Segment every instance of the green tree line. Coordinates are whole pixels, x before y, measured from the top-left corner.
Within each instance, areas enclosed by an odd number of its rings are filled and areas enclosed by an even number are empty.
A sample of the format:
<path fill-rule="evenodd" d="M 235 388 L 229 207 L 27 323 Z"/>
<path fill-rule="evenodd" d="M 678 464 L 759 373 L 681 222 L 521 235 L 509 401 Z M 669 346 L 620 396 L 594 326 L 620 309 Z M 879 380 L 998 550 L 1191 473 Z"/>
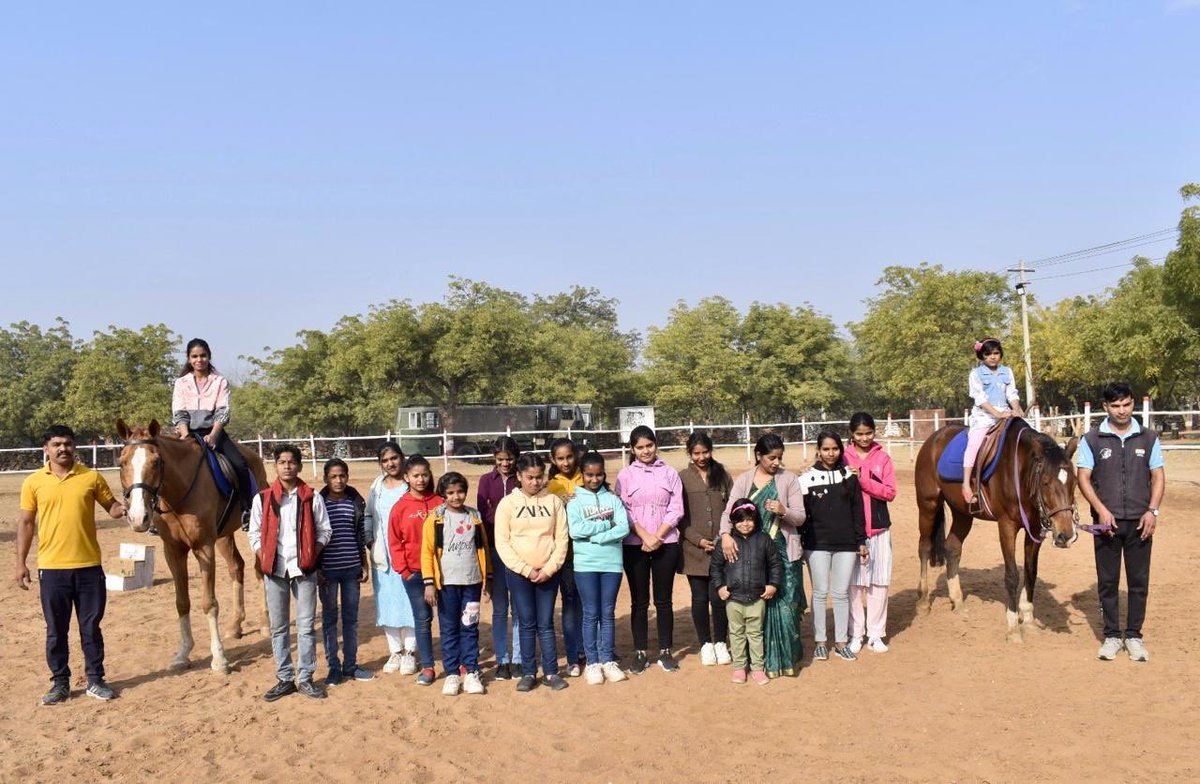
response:
<path fill-rule="evenodd" d="M 251 359 L 253 374 L 235 387 L 233 434 L 377 434 L 393 426 L 398 405 L 437 404 L 452 431 L 456 409 L 467 402 L 590 402 L 601 421 L 620 405 L 653 404 L 661 422 L 731 423 L 748 413 L 756 422 L 813 419 L 861 407 L 881 413 L 935 405 L 955 412 L 967 406 L 966 375 L 976 362 L 969 343 L 985 334 L 1000 337 L 1008 349 L 1007 360 L 1023 384 L 1019 309 L 1008 278 L 1000 274 L 923 265 L 885 267 L 860 321 L 840 327 L 810 306 L 755 302 L 743 311 L 722 296 L 675 304 L 663 325 L 641 334 L 620 329 L 615 301 L 594 288 L 574 287 L 562 293 L 532 297 L 477 281 L 451 278 L 442 301 L 418 303 L 398 299 L 342 319 L 329 330 L 301 330 L 294 344 Z M 1099 294 L 1031 305 L 1030 333 L 1038 403 L 1070 410 L 1110 379 L 1123 378 L 1161 407 L 1190 406 L 1200 397 L 1200 205 L 1200 184 L 1180 189 L 1186 205 L 1180 217 L 1178 245 L 1160 266 L 1138 257 L 1117 285 Z M 47 424 L 68 421 L 84 439 L 110 436 L 117 415 L 131 421 L 169 420 L 170 385 L 180 365 L 181 339 L 165 324 L 101 330 L 85 341 L 74 336 L 61 318 L 47 328 L 23 321 L 0 330 L 0 445 L 34 445 Z"/>

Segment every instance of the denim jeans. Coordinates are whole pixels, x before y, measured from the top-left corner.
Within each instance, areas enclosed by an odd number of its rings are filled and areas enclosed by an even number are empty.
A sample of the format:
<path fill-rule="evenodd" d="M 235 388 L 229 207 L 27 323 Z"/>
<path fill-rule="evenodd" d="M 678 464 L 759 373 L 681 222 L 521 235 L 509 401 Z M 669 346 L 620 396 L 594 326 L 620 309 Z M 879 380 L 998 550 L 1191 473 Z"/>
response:
<path fill-rule="evenodd" d="M 69 666 L 69 632 L 72 608 L 74 609 L 79 626 L 85 664 L 85 671 L 89 684 L 104 680 L 104 643 L 100 625 L 105 613 L 107 597 L 104 572 L 100 566 L 70 569 L 43 569 L 38 571 L 40 597 L 47 628 L 46 645 L 46 659 L 51 672 L 52 681 L 69 684 L 71 672 Z"/>
<path fill-rule="evenodd" d="M 437 607 L 444 671 L 449 674 L 458 674 L 464 667 L 467 673 L 478 671 L 479 640 L 478 606 L 481 600 L 482 583 L 468 586 L 446 585 L 438 592 Z M 469 603 L 476 604 L 474 623 L 467 625 L 463 617 Z"/>
<path fill-rule="evenodd" d="M 536 654 L 540 643 L 543 673 L 547 676 L 557 674 L 559 670 L 554 624 L 554 608 L 559 586 L 559 575 L 555 575 L 545 582 L 536 584 L 510 569 L 506 569 L 506 577 L 512 603 L 516 609 L 520 625 L 522 664 L 523 675 L 537 675 Z"/>
<path fill-rule="evenodd" d="M 317 574 L 313 574 L 291 578 L 264 575 L 264 584 L 270 624 L 272 648 L 276 665 L 276 677 L 283 681 L 291 681 L 295 679 L 290 649 L 290 604 L 293 597 L 296 601 L 297 653 L 299 669 L 299 680 L 312 680 L 316 666 L 316 654 L 315 619 L 317 596 Z"/>
<path fill-rule="evenodd" d="M 588 665 L 603 664 L 614 660 L 615 606 L 621 582 L 622 573 L 594 572 L 576 572 L 574 576 L 577 589 L 582 602 L 582 639 Z"/>
<path fill-rule="evenodd" d="M 511 639 L 512 651 L 509 655 L 509 644 L 510 640 L 508 622 L 510 604 L 506 570 L 497 550 L 493 548 L 491 552 L 493 568 L 493 578 L 491 594 L 492 611 L 492 637 L 497 665 L 521 662 L 519 624 L 514 606 L 512 613 L 513 621 L 513 633 Z"/>
<path fill-rule="evenodd" d="M 575 574 L 570 558 L 559 573 L 562 598 L 561 618 L 562 622 L 562 635 L 568 664 L 574 663 L 584 655 L 584 647 L 582 637 L 582 602 L 575 583 Z"/>
<path fill-rule="evenodd" d="M 324 571 L 324 584 L 319 586 L 319 593 L 322 609 L 322 621 L 324 650 L 330 672 L 336 674 L 344 672 L 352 675 L 357 665 L 358 629 L 358 618 L 361 586 L 359 580 L 363 570 L 356 567 L 348 569 Z M 339 605 L 339 594 L 344 658 L 339 662 L 338 635 Z"/>
<path fill-rule="evenodd" d="M 414 572 L 410 577 L 403 580 L 405 588 L 411 602 L 415 621 L 415 633 L 417 641 L 418 655 L 422 669 L 432 669 L 434 665 L 434 656 L 432 634 L 432 609 L 424 597 L 424 581 L 421 572 Z"/>

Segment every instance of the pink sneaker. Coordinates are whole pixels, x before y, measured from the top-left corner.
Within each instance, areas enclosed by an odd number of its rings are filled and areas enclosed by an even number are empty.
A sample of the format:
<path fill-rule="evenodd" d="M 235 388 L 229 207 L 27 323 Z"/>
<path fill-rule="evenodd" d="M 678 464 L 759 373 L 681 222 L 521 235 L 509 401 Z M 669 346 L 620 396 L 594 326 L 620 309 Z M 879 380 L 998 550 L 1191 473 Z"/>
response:
<path fill-rule="evenodd" d="M 750 675 L 751 679 L 758 685 L 763 686 L 768 684 L 771 681 L 764 671 L 753 671 Z"/>
<path fill-rule="evenodd" d="M 732 683 L 741 685 L 746 683 L 746 678 L 747 678 L 745 670 L 741 669 L 734 669 L 731 679 Z"/>

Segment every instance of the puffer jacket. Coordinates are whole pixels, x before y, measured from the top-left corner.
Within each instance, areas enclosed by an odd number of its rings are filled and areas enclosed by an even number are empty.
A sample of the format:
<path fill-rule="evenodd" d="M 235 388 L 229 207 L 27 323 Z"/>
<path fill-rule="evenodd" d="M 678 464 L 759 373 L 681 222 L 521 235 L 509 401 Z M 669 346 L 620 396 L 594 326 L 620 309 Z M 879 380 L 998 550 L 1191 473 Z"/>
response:
<path fill-rule="evenodd" d="M 718 590 L 722 587 L 728 587 L 730 592 L 729 600 L 742 604 L 753 604 L 759 600 L 767 585 L 773 585 L 778 590 L 783 584 L 783 563 L 775 544 L 756 524 L 755 530 L 748 536 L 743 535 L 734 528 L 731 534 L 738 544 L 738 559 L 731 563 L 725 560 L 723 549 L 719 546 L 713 550 L 710 568 L 710 577 L 713 589 Z"/>

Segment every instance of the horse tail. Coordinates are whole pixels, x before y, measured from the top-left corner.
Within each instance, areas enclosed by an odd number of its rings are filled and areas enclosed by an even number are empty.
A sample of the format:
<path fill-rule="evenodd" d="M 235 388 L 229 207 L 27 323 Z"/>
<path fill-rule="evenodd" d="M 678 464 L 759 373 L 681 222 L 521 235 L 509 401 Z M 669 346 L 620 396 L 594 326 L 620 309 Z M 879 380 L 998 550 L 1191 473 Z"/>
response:
<path fill-rule="evenodd" d="M 932 534 L 932 545 L 930 558 L 931 566 L 936 567 L 944 566 L 946 562 L 946 521 L 945 502 L 939 497 L 934 519 L 934 528 Z"/>

